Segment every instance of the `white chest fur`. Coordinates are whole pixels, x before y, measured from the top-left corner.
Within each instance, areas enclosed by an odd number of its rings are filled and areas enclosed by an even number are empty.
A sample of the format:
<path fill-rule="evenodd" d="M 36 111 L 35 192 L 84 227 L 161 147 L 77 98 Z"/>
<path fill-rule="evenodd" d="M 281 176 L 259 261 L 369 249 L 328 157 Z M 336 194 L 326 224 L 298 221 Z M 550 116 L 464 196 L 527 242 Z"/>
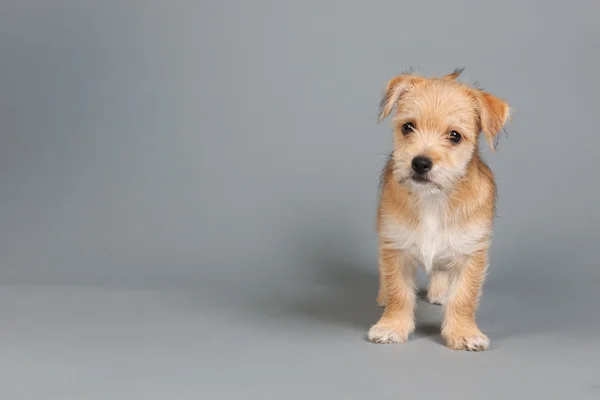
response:
<path fill-rule="evenodd" d="M 422 199 L 419 205 L 418 222 L 415 226 L 410 226 L 397 217 L 383 215 L 382 228 L 382 233 L 396 248 L 407 252 L 419 262 L 424 269 L 429 272 L 434 268 L 443 268 L 466 255 L 472 254 L 485 246 L 487 238 L 490 232 L 490 224 L 486 221 L 462 221 L 458 218 L 449 216 L 446 198 L 434 197 Z"/>

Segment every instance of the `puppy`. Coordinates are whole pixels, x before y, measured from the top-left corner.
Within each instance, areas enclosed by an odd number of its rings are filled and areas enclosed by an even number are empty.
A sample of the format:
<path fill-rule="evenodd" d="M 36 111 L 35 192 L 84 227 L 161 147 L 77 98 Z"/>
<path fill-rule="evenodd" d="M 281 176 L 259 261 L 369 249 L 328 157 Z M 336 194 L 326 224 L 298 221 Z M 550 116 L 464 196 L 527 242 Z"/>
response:
<path fill-rule="evenodd" d="M 379 280 L 378 304 L 385 307 L 381 318 L 368 332 L 369 340 L 376 343 L 400 343 L 406 341 L 415 328 L 414 311 L 416 300 L 415 275 L 417 266 L 421 266 L 430 278 L 427 297 L 430 302 L 444 305 L 445 311 L 441 332 L 447 347 L 458 350 L 482 351 L 489 347 L 490 339 L 478 329 L 475 316 L 488 265 L 488 252 L 495 206 L 496 186 L 492 172 L 480 157 L 478 143 L 481 131 L 494 151 L 498 134 L 509 118 L 509 106 L 502 100 L 484 91 L 466 86 L 456 80 L 462 69 L 440 78 L 427 78 L 409 73 L 390 79 L 380 106 L 379 122 L 396 109 L 393 119 L 394 135 L 394 149 L 382 173 L 380 197 L 377 216 Z"/>

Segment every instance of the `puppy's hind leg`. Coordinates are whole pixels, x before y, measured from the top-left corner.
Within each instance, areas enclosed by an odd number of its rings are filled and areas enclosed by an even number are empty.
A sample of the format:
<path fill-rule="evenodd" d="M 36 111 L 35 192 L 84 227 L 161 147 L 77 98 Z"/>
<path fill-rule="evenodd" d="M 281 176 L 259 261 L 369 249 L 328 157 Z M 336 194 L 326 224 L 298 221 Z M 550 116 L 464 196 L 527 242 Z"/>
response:
<path fill-rule="evenodd" d="M 441 305 L 445 304 L 445 303 L 449 288 L 449 275 L 447 271 L 437 269 L 431 272 L 429 285 L 427 291 L 427 298 L 428 302 L 432 304 Z"/>

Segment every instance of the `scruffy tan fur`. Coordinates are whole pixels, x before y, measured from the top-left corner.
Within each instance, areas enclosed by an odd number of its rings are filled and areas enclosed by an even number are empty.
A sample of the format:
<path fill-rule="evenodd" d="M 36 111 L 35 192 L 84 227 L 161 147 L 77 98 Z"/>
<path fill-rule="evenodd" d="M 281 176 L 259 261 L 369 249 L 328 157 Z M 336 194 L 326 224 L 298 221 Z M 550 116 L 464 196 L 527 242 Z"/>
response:
<path fill-rule="evenodd" d="M 368 332 L 369 340 L 378 343 L 400 343 L 406 341 L 415 328 L 414 309 L 416 302 L 415 273 L 418 266 L 424 268 L 430 278 L 427 297 L 430 302 L 444 305 L 445 313 L 441 333 L 448 347 L 453 349 L 478 351 L 488 349 L 490 341 L 476 325 L 476 312 L 488 265 L 488 252 L 495 206 L 496 186 L 492 172 L 479 155 L 478 138 L 482 132 L 493 150 L 496 137 L 509 117 L 509 106 L 502 100 L 481 90 L 464 85 L 456 80 L 462 71 L 458 70 L 441 78 L 428 78 L 408 73 L 389 80 L 381 105 L 379 120 L 383 120 L 396 108 L 393 119 L 394 135 L 394 149 L 383 171 L 378 216 L 380 287 L 376 302 L 385 307 L 381 318 Z M 412 162 L 416 156 L 426 156 L 433 162 L 425 182 L 415 180 Z M 450 131 L 458 132 L 462 139 L 457 143 L 450 140 Z M 409 123 L 414 128 L 407 133 L 403 131 L 403 125 Z"/>

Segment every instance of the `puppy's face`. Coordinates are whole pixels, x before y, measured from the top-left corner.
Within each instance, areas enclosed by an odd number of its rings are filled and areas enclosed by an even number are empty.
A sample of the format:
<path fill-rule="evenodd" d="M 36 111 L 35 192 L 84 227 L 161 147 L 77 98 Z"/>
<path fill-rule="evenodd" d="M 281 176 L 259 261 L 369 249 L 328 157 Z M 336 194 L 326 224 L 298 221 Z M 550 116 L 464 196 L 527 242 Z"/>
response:
<path fill-rule="evenodd" d="M 418 190 L 449 190 L 466 173 L 467 167 L 477 149 L 479 134 L 483 130 L 491 144 L 508 117 L 508 106 L 502 101 L 482 91 L 470 88 L 455 81 L 459 71 L 441 78 L 428 79 L 412 75 L 402 75 L 391 80 L 381 105 L 380 119 L 388 115 L 394 106 L 398 109 L 393 119 L 395 148 L 393 153 L 394 163 L 394 172 L 399 182 Z"/>

